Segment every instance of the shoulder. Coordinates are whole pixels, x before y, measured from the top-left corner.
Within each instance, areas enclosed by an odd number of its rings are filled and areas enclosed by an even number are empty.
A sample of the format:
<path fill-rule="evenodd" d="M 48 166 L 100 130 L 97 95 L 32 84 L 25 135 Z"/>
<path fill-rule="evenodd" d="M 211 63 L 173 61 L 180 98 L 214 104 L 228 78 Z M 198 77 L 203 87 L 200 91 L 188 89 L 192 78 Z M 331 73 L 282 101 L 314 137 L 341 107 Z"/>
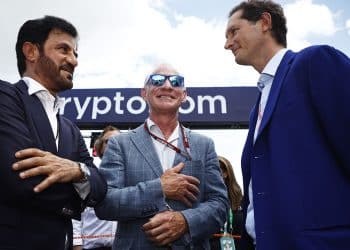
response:
<path fill-rule="evenodd" d="M 21 90 L 14 84 L 12 84 L 8 82 L 0 80 L 0 101 L 1 103 L 5 103 L 8 105 L 12 105 L 9 103 L 21 103 L 22 97 Z"/>
<path fill-rule="evenodd" d="M 328 69 L 332 69 L 336 67 L 336 65 L 350 65 L 350 60 L 344 53 L 337 49 L 328 45 L 314 45 L 301 50 L 297 52 L 293 61 L 294 69 L 299 70 L 303 72 L 306 70 L 313 71 L 319 71 L 324 68 Z"/>
<path fill-rule="evenodd" d="M 13 95 L 16 94 L 16 90 L 17 90 L 14 85 L 8 82 L 1 80 L 0 81 L 0 93 L 3 94 Z"/>
<path fill-rule="evenodd" d="M 297 53 L 298 55 L 298 57 L 308 57 L 312 58 L 323 57 L 332 57 L 337 56 L 335 57 L 341 56 L 339 57 L 344 57 L 348 58 L 344 53 L 337 49 L 331 46 L 327 45 L 313 45 L 315 46 L 310 46 L 304 49 Z"/>

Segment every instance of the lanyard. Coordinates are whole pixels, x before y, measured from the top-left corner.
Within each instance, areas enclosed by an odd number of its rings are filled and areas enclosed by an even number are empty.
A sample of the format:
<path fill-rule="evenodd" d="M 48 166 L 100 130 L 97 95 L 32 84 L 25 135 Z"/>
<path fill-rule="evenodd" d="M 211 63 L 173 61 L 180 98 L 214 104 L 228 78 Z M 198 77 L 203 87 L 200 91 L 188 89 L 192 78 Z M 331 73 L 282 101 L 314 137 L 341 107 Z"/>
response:
<path fill-rule="evenodd" d="M 180 154 L 185 157 L 191 161 L 192 159 L 192 158 L 189 153 L 189 144 L 187 136 L 185 135 L 183 126 L 180 123 L 180 125 L 182 136 L 183 141 L 185 149 L 185 152 L 183 151 L 179 148 L 165 140 L 159 137 L 150 131 L 147 125 L 147 123 L 145 120 L 144 126 L 145 130 L 156 140 L 161 143 L 173 150 L 177 153 Z"/>
<path fill-rule="evenodd" d="M 231 233 L 232 233 L 233 227 L 233 213 L 231 208 L 230 207 L 229 212 L 228 220 L 224 225 L 224 233 L 230 232 Z"/>

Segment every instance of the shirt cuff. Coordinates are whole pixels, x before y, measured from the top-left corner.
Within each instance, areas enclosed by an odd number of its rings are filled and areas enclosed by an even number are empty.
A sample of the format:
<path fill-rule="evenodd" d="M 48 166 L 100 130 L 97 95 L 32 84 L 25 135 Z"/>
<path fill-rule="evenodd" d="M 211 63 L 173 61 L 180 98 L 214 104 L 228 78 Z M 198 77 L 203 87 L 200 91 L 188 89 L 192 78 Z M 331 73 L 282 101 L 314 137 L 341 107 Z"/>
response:
<path fill-rule="evenodd" d="M 91 187 L 90 188 L 90 184 L 87 180 L 87 182 L 81 183 L 73 183 L 73 185 L 75 189 L 79 195 L 82 200 L 85 200 L 88 195 L 89 195 Z"/>

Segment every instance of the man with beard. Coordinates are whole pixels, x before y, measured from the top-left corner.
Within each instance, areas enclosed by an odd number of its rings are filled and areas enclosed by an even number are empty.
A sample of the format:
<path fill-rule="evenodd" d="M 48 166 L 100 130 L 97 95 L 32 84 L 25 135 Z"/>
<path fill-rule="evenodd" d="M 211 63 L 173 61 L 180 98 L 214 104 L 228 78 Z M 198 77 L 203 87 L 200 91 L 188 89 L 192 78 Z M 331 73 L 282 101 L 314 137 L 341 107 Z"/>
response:
<path fill-rule="evenodd" d="M 94 165 L 78 128 L 67 119 L 58 114 L 60 103 L 58 92 L 72 88 L 72 82 L 74 70 L 77 65 L 77 32 L 74 26 L 63 19 L 51 16 L 47 16 L 43 18 L 26 21 L 19 30 L 16 47 L 18 69 L 22 79 L 14 85 L 4 82 L 0 82 L 0 159 L 1 163 L 0 168 L 0 249 L 13 249 L 18 250 L 27 249 L 38 250 L 45 249 L 62 250 L 71 248 L 72 229 L 71 218 L 79 218 L 81 212 L 85 206 L 93 206 L 103 199 L 106 191 L 106 184 Z"/>

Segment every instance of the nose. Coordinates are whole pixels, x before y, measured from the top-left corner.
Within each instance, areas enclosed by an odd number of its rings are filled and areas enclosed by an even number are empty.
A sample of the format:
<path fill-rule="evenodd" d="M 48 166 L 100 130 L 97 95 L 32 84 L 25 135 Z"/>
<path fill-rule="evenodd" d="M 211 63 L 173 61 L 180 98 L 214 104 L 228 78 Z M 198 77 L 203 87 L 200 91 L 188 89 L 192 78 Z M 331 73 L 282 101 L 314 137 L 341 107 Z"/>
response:
<path fill-rule="evenodd" d="M 77 55 L 74 53 L 70 53 L 67 57 L 67 61 L 72 65 L 75 67 L 78 65 Z"/>
<path fill-rule="evenodd" d="M 161 86 L 164 88 L 172 88 L 172 86 L 169 80 L 170 79 L 166 79 L 163 85 Z"/>
<path fill-rule="evenodd" d="M 232 47 L 233 43 L 233 39 L 231 39 L 227 38 L 225 44 L 224 43 L 224 47 L 226 50 L 230 50 Z"/>

